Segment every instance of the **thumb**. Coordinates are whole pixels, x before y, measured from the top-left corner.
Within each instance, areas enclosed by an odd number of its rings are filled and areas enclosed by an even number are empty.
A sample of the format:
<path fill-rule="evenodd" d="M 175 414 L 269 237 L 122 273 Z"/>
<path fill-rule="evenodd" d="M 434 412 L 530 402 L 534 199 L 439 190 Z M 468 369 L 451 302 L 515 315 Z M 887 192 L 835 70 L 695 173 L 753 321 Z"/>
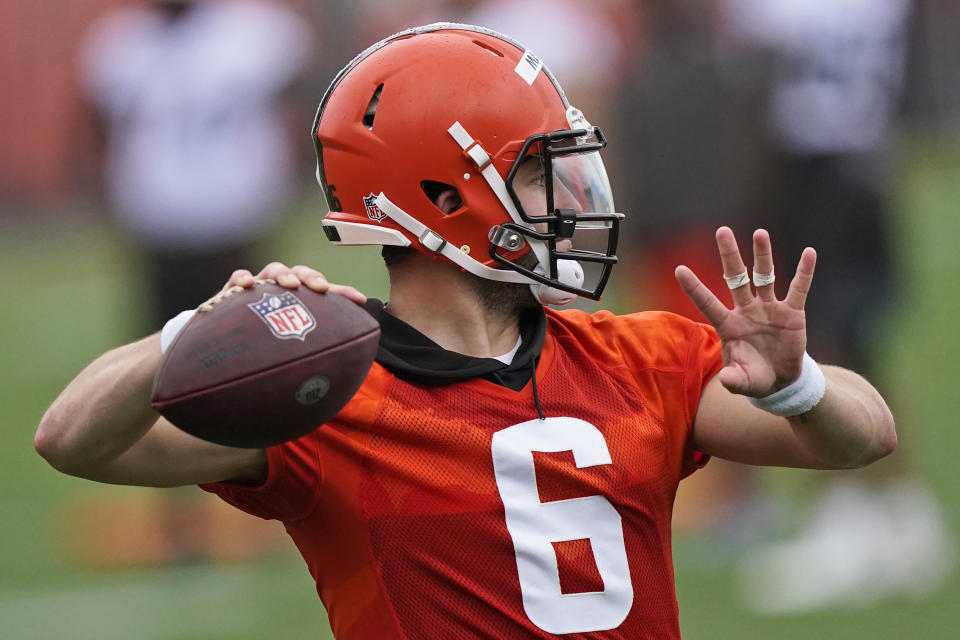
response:
<path fill-rule="evenodd" d="M 718 372 L 717 377 L 721 384 L 729 391 L 736 394 L 745 394 L 749 389 L 749 378 L 746 372 L 740 365 L 734 363 L 724 367 Z"/>

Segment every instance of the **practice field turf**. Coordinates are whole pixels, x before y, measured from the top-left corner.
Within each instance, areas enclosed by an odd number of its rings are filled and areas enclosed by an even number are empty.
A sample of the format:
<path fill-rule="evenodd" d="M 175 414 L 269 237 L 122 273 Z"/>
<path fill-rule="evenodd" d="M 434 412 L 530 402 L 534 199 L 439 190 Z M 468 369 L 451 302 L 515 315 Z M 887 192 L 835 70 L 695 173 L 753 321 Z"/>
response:
<path fill-rule="evenodd" d="M 71 562 L 60 515 L 66 506 L 104 497 L 134 498 L 152 490 L 94 485 L 55 473 L 31 449 L 32 434 L 44 408 L 75 372 L 102 350 L 132 338 L 142 294 L 130 273 L 130 257 L 117 235 L 101 225 L 73 222 L 42 226 L 0 227 L 0 269 L 6 286 L 0 321 L 0 406 L 3 410 L 5 443 L 0 454 L 0 636 L 12 640 L 206 640 L 315 639 L 329 637 L 325 617 L 305 569 L 293 551 L 254 561 L 220 564 L 192 563 L 157 569 L 90 571 Z M 960 154 L 916 154 L 903 176 L 898 221 L 905 275 L 904 297 L 895 319 L 876 344 L 890 364 L 890 383 L 900 390 L 916 424 L 903 425 L 904 452 L 913 458 L 943 501 L 952 527 L 960 531 L 960 473 L 953 462 L 960 447 L 960 393 L 956 390 L 960 347 L 958 288 L 960 281 L 960 214 Z M 960 596 L 960 576 L 926 599 L 888 601 L 866 608 L 811 615 L 764 618 L 749 614 L 735 596 L 728 550 L 684 537 L 677 542 L 676 561 L 682 625 L 685 640 L 725 638 L 891 640 L 955 637 Z M 377 251 L 331 248 L 322 239 L 318 213 L 308 211 L 319 198 L 291 213 L 287 228 L 273 241 L 273 258 L 319 266 L 333 280 L 358 284 L 368 295 L 385 295 Z M 774 470 L 764 472 L 789 500 L 799 502 L 811 472 Z"/>

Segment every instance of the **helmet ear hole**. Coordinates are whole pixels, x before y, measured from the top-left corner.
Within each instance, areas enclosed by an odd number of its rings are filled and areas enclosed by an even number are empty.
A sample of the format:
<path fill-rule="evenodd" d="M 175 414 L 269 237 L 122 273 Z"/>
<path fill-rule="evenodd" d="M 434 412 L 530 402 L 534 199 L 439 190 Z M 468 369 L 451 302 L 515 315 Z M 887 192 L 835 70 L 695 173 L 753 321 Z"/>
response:
<path fill-rule="evenodd" d="M 460 194 L 454 186 L 441 182 L 425 180 L 421 182 L 421 188 L 430 201 L 444 214 L 450 214 L 462 207 L 463 203 Z"/>
<path fill-rule="evenodd" d="M 380 97 L 384 85 L 381 83 L 377 88 L 371 98 L 366 108 L 362 121 L 364 125 L 367 129 L 372 130 L 377 109 L 379 105 Z"/>

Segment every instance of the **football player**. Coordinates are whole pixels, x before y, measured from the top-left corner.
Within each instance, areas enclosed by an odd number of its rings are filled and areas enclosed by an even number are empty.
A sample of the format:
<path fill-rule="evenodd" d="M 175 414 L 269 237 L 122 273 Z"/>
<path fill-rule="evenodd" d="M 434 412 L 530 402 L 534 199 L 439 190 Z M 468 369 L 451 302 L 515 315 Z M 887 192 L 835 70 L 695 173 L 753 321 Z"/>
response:
<path fill-rule="evenodd" d="M 745 463 L 818 468 L 859 467 L 889 453 L 897 446 L 893 420 L 880 394 L 856 373 L 816 363 L 805 354 L 804 304 L 814 271 L 815 252 L 806 249 L 784 300 L 775 298 L 771 240 L 762 229 L 754 234 L 752 282 L 729 228 L 717 231 L 720 262 L 735 303 L 730 310 L 684 266 L 676 277 L 711 324 L 655 312 L 624 316 L 547 308 L 580 297 L 599 298 L 615 261 L 621 214 L 615 210 L 600 153 L 607 141 L 570 103 L 541 60 L 507 36 L 469 25 L 435 24 L 398 33 L 361 52 L 336 78 L 322 100 L 312 131 L 318 155 L 318 178 L 330 206 L 323 227 L 334 244 L 382 244 L 390 278 L 389 302 L 370 301 L 351 287 L 333 285 L 309 267 L 270 264 L 256 276 L 240 269 L 227 284 L 250 287 L 256 277 L 348 296 L 378 317 L 383 331 L 377 361 L 356 396 L 337 417 L 298 440 L 264 450 L 233 449 L 196 440 L 157 415 L 149 404 L 151 383 L 162 356 L 159 334 L 111 351 L 82 371 L 47 412 L 36 434 L 36 449 L 61 471 L 105 482 L 165 486 L 198 483 L 249 514 L 281 520 L 304 557 L 337 638 L 679 638 L 671 556 L 670 517 L 678 482 L 714 455 Z"/>

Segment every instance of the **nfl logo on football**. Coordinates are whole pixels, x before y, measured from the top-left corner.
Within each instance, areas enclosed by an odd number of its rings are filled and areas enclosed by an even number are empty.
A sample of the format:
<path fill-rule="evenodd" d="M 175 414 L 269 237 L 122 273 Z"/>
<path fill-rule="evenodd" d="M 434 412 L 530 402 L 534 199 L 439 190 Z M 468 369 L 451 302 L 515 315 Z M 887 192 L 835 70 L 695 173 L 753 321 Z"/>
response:
<path fill-rule="evenodd" d="M 364 206 L 367 214 L 370 219 L 379 222 L 388 216 L 378 207 L 376 203 L 377 195 L 371 192 L 369 196 L 363 198 Z"/>
<path fill-rule="evenodd" d="M 248 305 L 264 322 L 276 338 L 286 339 L 295 338 L 302 341 L 308 333 L 316 327 L 316 321 L 310 312 L 295 295 L 289 292 L 281 294 L 264 294 L 259 301 Z"/>

